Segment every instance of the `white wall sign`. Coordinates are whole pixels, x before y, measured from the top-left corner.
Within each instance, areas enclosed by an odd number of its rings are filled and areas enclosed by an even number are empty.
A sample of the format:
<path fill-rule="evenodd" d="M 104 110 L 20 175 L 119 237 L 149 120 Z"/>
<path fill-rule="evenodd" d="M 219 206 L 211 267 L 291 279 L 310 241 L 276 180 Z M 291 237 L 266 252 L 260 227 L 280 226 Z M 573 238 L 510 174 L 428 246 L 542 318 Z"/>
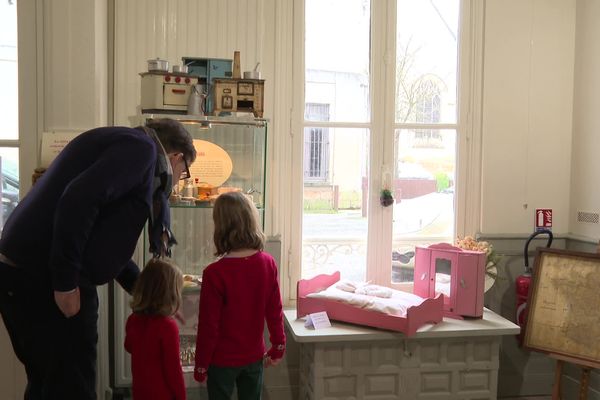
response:
<path fill-rule="evenodd" d="M 40 167 L 47 168 L 50 164 L 68 143 L 81 132 L 43 132 L 42 137 L 41 148 Z"/>
<path fill-rule="evenodd" d="M 224 149 L 217 145 L 207 141 L 194 139 L 194 146 L 197 152 L 197 156 L 195 161 L 190 167 L 190 173 L 193 179 L 198 178 L 199 182 L 205 182 L 215 187 L 220 186 L 230 177 L 233 168 L 233 164 L 230 156 Z"/>

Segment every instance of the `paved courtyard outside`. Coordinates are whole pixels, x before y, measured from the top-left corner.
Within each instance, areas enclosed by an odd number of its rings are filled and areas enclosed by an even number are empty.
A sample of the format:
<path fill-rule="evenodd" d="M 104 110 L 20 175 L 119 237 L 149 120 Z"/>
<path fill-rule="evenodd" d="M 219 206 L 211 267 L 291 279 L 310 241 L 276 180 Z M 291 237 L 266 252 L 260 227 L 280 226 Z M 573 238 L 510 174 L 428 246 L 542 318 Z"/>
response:
<path fill-rule="evenodd" d="M 305 213 L 303 219 L 303 260 L 302 277 L 307 278 L 323 273 L 330 273 L 340 270 L 343 279 L 364 281 L 366 276 L 366 263 L 368 219 L 362 216 L 362 211 L 358 210 L 341 210 L 336 213 Z M 392 281 L 412 280 L 413 259 L 411 255 L 416 245 L 425 245 L 441 242 L 452 242 L 454 238 L 454 193 L 439 193 L 435 192 L 411 199 L 405 199 L 394 205 L 393 236 L 393 254 L 389 255 L 392 263 Z"/>

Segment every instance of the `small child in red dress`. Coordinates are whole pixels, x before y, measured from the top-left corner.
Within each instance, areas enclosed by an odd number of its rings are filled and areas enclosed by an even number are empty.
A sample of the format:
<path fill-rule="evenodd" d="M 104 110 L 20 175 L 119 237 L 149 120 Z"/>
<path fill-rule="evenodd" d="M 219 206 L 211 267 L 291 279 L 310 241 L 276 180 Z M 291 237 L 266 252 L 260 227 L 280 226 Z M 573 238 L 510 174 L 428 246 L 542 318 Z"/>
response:
<path fill-rule="evenodd" d="M 186 400 L 186 392 L 180 356 L 179 328 L 173 316 L 181 306 L 181 296 L 183 284 L 183 276 L 178 267 L 161 259 L 151 259 L 142 271 L 134 287 L 131 305 L 133 312 L 127 320 L 126 327 L 125 349 L 132 355 L 132 388 L 134 400 Z"/>
<path fill-rule="evenodd" d="M 230 399 L 236 386 L 238 400 L 260 400 L 264 366 L 276 365 L 284 355 L 286 338 L 284 333 L 282 305 L 275 260 L 263 250 L 265 239 L 260 227 L 258 212 L 251 200 L 241 192 L 223 193 L 216 199 L 213 210 L 215 255 L 222 257 L 203 271 L 195 361 L 194 378 L 200 382 L 207 382 L 209 400 Z M 266 351 L 263 335 L 265 319 L 269 330 L 271 347 Z"/>

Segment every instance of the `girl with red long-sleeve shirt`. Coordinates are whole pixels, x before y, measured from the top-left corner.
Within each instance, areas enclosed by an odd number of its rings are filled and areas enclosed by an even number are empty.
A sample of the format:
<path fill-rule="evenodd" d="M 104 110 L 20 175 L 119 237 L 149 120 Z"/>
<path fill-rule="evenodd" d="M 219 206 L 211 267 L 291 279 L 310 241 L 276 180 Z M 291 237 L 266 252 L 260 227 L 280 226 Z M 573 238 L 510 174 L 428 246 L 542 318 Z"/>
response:
<path fill-rule="evenodd" d="M 131 305 L 133 312 L 127 320 L 126 327 L 125 349 L 132 355 L 132 388 L 134 400 L 186 400 L 186 391 L 180 357 L 179 328 L 173 317 L 181 305 L 181 296 L 183 284 L 183 277 L 179 268 L 163 260 L 153 259 L 143 269 L 134 287 Z"/>
<path fill-rule="evenodd" d="M 201 291 L 194 378 L 201 383 L 208 379 L 207 387 L 210 400 L 230 399 L 236 386 L 239 400 L 258 400 L 261 396 L 263 366 L 277 365 L 283 356 L 286 342 L 283 324 L 283 313 L 276 264 L 271 256 L 263 251 L 265 238 L 258 222 L 258 211 L 249 198 L 241 192 L 220 194 L 215 203 L 213 211 L 215 255 L 222 257 L 207 267 L 203 273 Z M 266 352 L 263 333 L 265 319 L 270 335 L 271 348 Z"/>

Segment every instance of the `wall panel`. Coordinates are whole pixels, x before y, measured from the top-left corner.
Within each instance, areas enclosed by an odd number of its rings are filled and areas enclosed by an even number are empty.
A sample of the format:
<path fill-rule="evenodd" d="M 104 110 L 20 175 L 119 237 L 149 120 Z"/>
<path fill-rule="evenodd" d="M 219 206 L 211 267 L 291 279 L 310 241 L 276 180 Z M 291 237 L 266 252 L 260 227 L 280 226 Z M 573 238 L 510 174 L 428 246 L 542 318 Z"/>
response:
<path fill-rule="evenodd" d="M 88 1 L 84 2 L 64 0 L 40 2 L 43 12 L 43 22 L 41 27 L 43 34 L 43 58 L 40 65 L 43 76 L 43 105 L 44 131 L 61 130 L 82 130 L 107 123 L 107 19 L 106 2 L 102 0 Z"/>
<path fill-rule="evenodd" d="M 115 2 L 115 41 L 114 45 L 115 59 L 115 124 L 131 124 L 130 117 L 137 115 L 140 98 L 140 80 L 139 73 L 147 70 L 146 60 L 158 57 L 169 60 L 170 65 L 180 64 L 183 56 L 222 58 L 232 59 L 234 51 L 239 50 L 241 54 L 242 71 L 254 68 L 257 62 L 265 63 L 265 59 L 272 58 L 264 53 L 264 39 L 266 26 L 273 27 L 273 21 L 267 21 L 264 12 L 264 0 L 207 1 L 189 0 L 130 0 Z M 273 85 L 267 85 L 266 90 L 273 92 Z"/>
<path fill-rule="evenodd" d="M 573 146 L 571 170 L 570 219 L 570 231 L 575 234 L 596 240 L 600 235 L 600 223 L 593 219 L 580 218 L 580 212 L 596 215 L 600 214 L 600 191 L 597 185 L 600 168 L 600 159 L 597 152 L 600 147 L 600 117 L 598 111 L 600 107 L 600 76 L 598 72 L 600 68 L 600 43 L 597 39 L 600 34 L 600 26 L 597 22 L 600 14 L 600 2 L 589 0 L 577 0 L 576 46 L 573 115 Z"/>
<path fill-rule="evenodd" d="M 571 145 L 572 105 L 572 88 L 574 69 L 575 1 L 503 0 L 487 0 L 486 4 L 482 132 L 483 140 L 482 167 L 482 197 L 481 232 L 485 234 L 511 233 L 524 234 L 534 230 L 534 213 L 536 208 L 553 208 L 553 228 L 555 233 L 568 233 Z"/>

